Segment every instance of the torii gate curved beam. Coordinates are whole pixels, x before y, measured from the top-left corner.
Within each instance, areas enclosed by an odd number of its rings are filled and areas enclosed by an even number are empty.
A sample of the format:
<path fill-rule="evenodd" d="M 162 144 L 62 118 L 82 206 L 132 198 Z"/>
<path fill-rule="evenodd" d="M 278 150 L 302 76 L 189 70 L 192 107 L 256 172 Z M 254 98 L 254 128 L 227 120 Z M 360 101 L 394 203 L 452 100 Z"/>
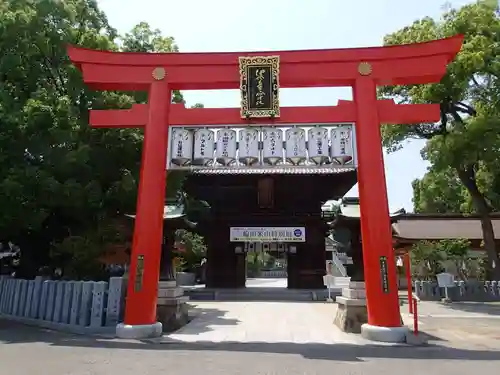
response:
<path fill-rule="evenodd" d="M 109 90 L 147 90 L 151 82 L 151 69 L 155 67 L 164 67 L 168 71 L 170 89 L 188 90 L 193 89 L 238 89 L 240 83 L 239 76 L 238 57 L 280 55 L 280 87 L 287 88 L 343 86 L 351 86 L 359 76 L 358 67 L 360 62 L 367 62 L 373 67 L 371 77 L 377 85 L 389 85 L 420 84 L 438 82 L 445 73 L 447 65 L 461 48 L 463 36 L 454 37 L 419 44 L 347 49 L 235 53 L 141 53 L 98 51 L 69 46 L 68 51 L 70 60 L 82 69 L 85 82 L 95 88 Z"/>

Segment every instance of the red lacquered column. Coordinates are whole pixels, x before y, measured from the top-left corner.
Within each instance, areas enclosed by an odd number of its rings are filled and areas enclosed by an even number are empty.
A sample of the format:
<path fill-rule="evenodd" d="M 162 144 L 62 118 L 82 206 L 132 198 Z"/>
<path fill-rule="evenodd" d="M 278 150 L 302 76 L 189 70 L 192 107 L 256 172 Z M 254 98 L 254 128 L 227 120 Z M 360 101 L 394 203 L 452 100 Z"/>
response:
<path fill-rule="evenodd" d="M 165 135 L 168 122 L 171 98 L 171 91 L 165 78 L 166 73 L 163 68 L 156 68 L 153 73 L 155 80 L 150 87 L 148 102 L 148 119 L 145 128 L 137 206 L 133 240 L 128 288 L 124 322 L 127 325 L 150 325 L 156 323 L 156 315 L 159 272 L 163 226 L 163 217 L 166 182 L 166 164 L 168 139 Z"/>
<path fill-rule="evenodd" d="M 384 327 L 397 327 L 401 326 L 397 284 L 396 279 L 396 268 L 392 246 L 392 237 L 385 177 L 380 125 L 377 107 L 376 88 L 375 82 L 369 77 L 362 76 L 357 79 L 353 88 L 353 94 L 356 107 L 356 137 L 358 164 L 358 186 L 360 202 L 362 242 L 367 303 L 369 325 Z"/>

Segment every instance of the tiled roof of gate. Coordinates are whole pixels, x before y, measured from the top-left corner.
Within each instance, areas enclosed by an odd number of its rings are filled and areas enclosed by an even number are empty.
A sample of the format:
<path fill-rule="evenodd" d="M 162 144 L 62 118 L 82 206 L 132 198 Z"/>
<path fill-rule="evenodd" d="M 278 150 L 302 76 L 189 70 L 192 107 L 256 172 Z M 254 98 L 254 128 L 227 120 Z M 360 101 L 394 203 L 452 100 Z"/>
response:
<path fill-rule="evenodd" d="M 481 220 L 477 217 L 466 217 L 466 216 L 451 218 L 444 215 L 440 218 L 436 218 L 429 219 L 424 217 L 418 217 L 418 213 L 411 215 L 402 215 L 392 226 L 395 236 L 400 239 L 415 240 L 431 240 L 452 239 L 465 238 L 471 240 L 481 240 L 483 237 L 481 226 Z M 492 216 L 492 223 L 496 239 L 500 238 L 500 218 Z"/>
<path fill-rule="evenodd" d="M 355 168 L 351 167 L 259 167 L 255 168 L 249 167 L 219 167 L 217 168 L 200 168 L 191 170 L 193 174 L 202 175 L 238 175 L 261 174 L 281 174 L 302 175 L 321 174 L 319 175 L 334 174 L 338 174 L 355 171 Z"/>

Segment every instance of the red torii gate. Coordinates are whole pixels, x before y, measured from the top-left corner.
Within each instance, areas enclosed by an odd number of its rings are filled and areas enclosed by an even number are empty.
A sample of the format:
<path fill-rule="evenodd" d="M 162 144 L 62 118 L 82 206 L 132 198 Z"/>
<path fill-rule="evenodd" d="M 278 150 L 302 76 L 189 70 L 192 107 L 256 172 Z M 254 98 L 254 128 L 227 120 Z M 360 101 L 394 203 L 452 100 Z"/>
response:
<path fill-rule="evenodd" d="M 358 185 L 361 208 L 361 222 L 369 328 L 385 327 L 390 331 L 401 326 L 395 266 L 390 225 L 381 140 L 380 124 L 392 124 L 434 122 L 440 119 L 440 109 L 438 104 L 417 104 L 397 105 L 391 100 L 376 100 L 376 86 L 382 85 L 424 84 L 438 82 L 446 72 L 447 65 L 460 50 L 463 40 L 462 35 L 450 38 L 418 44 L 368 48 L 244 53 L 129 53 L 92 50 L 68 46 L 69 59 L 82 71 L 85 83 L 100 90 L 147 91 L 149 96 L 148 104 L 138 104 L 127 110 L 90 110 L 90 124 L 95 127 L 144 127 L 145 131 L 137 207 L 124 324 L 116 331 L 128 337 L 149 336 L 161 333 L 161 324 L 156 323 L 156 311 L 166 178 L 168 131 L 169 125 L 200 126 L 241 125 L 314 124 L 344 122 L 355 122 L 358 165 Z M 341 86 L 353 87 L 353 101 L 340 101 L 336 107 L 282 107 L 280 117 L 272 119 L 241 119 L 240 108 L 199 108 L 187 109 L 178 103 L 171 106 L 172 90 L 209 89 L 236 89 L 240 87 L 239 56 L 267 56 L 280 55 L 280 86 L 285 88 Z M 381 258 L 387 261 L 387 280 L 381 270 Z M 144 274 L 133 273 L 139 262 L 143 264 Z M 141 287 L 135 288 L 136 282 L 142 282 Z"/>

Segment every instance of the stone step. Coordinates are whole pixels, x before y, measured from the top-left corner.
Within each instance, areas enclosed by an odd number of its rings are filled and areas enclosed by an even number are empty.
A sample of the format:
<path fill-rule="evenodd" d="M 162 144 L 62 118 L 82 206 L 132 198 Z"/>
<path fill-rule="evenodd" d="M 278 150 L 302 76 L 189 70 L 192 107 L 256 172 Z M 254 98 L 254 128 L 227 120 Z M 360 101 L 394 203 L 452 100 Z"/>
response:
<path fill-rule="evenodd" d="M 190 297 L 190 300 L 208 301 L 212 301 L 215 300 L 216 291 L 212 290 L 205 290 L 201 288 L 197 289 L 185 289 L 184 294 L 185 295 Z"/>
<path fill-rule="evenodd" d="M 335 277 L 335 285 L 339 287 L 343 287 L 348 286 L 350 281 L 350 277 L 337 277 L 339 276 Z"/>
<path fill-rule="evenodd" d="M 316 301 L 314 300 L 322 301 L 326 300 L 329 292 L 325 289 L 313 290 L 293 290 L 289 289 L 263 288 L 248 288 L 246 289 L 227 289 L 229 290 L 219 289 L 210 290 L 204 289 L 194 289 L 185 291 L 185 295 L 189 296 L 192 301 L 201 300 L 234 301 Z M 341 288 L 336 288 L 331 291 L 331 298 L 341 295 Z"/>

